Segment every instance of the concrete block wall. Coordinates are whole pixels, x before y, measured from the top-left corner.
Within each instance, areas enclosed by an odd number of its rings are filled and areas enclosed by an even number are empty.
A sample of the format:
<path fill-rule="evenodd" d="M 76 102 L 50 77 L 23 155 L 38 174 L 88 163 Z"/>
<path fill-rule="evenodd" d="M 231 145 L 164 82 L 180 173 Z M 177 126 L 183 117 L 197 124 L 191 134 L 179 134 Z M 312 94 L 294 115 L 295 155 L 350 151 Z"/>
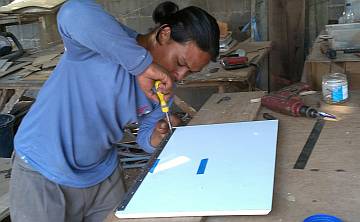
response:
<path fill-rule="evenodd" d="M 25 48 L 38 48 L 40 45 L 40 34 L 39 32 L 40 28 L 40 24 L 38 23 L 31 23 L 33 24 L 16 25 L 12 26 L 8 26 L 7 25 L 6 30 L 14 34 L 16 37 L 21 43 L 24 49 Z M 6 5 L 13 1 L 11 0 L 0 0 L 0 6 Z"/>
<path fill-rule="evenodd" d="M 248 23 L 251 15 L 251 0 L 221 0 L 223 1 L 215 0 L 172 0 L 182 8 L 192 5 L 200 7 L 207 11 L 217 19 L 228 23 L 230 28 L 234 33 L 235 37 L 240 34 L 239 27 L 241 27 Z M 139 32 L 140 33 L 145 33 L 149 31 L 149 28 L 154 27 L 154 24 L 152 20 L 152 12 L 159 3 L 164 2 L 164 0 L 113 0 L 101 0 L 100 3 L 104 5 L 105 9 L 108 11 L 120 21 Z"/>
<path fill-rule="evenodd" d="M 7 27 L 7 31 L 13 33 L 20 42 L 25 49 L 32 48 L 39 48 L 40 46 L 40 24 L 38 23 L 30 23 L 32 24 L 28 24 L 9 26 Z"/>
<path fill-rule="evenodd" d="M 240 33 L 239 27 L 241 27 L 248 23 L 251 15 L 251 0 L 172 0 L 182 8 L 191 5 L 199 6 L 207 11 L 217 19 L 228 23 L 230 28 L 233 32 L 236 39 L 243 39 L 243 34 Z M 115 16 L 118 20 L 126 24 L 140 33 L 147 33 L 154 25 L 151 16 L 155 7 L 165 0 L 98 0 L 108 12 Z M 40 47 L 40 24 L 37 23 L 12 26 L 7 27 L 7 30 L 14 33 L 16 37 L 20 40 L 25 48 Z M 342 12 L 346 0 L 329 0 L 327 4 L 328 8 L 326 10 L 326 18 L 317 20 L 323 20 L 327 22 L 328 19 L 338 19 Z M 321 2 L 325 2 L 322 0 L 312 0 L 311 8 L 315 5 L 321 6 Z M 11 2 L 13 0 L 0 0 L 0 5 L 5 5 Z M 310 30 L 314 30 L 321 31 L 320 28 L 316 28 L 310 27 Z M 310 36 L 316 36 L 318 33 L 314 33 Z M 317 23 L 323 23 L 321 21 Z M 314 24 L 312 21 L 310 24 Z"/>
<path fill-rule="evenodd" d="M 147 33 L 154 25 L 151 16 L 154 9 L 158 4 L 165 0 L 98 0 L 98 2 L 102 4 L 106 10 L 117 18 L 117 19 L 140 33 Z M 223 1 L 215 0 L 173 0 L 181 8 L 191 5 L 195 5 L 204 9 L 214 16 L 217 19 L 228 23 L 230 29 L 234 32 L 234 37 L 238 39 L 242 37 L 238 28 L 243 26 L 249 21 L 250 17 L 251 0 L 221 0 Z M 12 26 L 8 26 L 7 30 L 13 33 L 20 41 L 23 45 L 24 48 L 40 47 L 40 23 L 29 24 Z M 5 5 L 11 2 L 11 0 L 0 0 L 0 5 Z"/>

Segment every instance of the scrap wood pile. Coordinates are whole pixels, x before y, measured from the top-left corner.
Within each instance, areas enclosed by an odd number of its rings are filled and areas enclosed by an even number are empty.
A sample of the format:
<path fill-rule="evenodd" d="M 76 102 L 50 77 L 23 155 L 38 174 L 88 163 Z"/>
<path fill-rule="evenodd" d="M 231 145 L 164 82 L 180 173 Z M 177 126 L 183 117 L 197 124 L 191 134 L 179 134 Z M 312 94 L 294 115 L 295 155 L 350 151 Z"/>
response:
<path fill-rule="evenodd" d="M 0 78 L 4 77 L 11 74 L 16 74 L 15 78 L 21 80 L 21 79 L 38 80 L 46 80 L 52 71 L 59 61 L 64 49 L 63 50 L 63 45 L 58 45 L 49 49 L 39 51 L 37 50 L 29 50 L 20 58 L 14 61 L 9 61 L 6 59 L 0 59 Z"/>

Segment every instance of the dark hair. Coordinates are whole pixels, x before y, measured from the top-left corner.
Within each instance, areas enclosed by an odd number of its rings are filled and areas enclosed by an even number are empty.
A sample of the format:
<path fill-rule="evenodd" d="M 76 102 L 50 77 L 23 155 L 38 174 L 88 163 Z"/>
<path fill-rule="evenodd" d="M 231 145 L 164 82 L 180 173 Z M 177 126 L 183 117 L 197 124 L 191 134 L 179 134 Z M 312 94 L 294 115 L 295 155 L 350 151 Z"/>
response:
<path fill-rule="evenodd" d="M 190 6 L 179 10 L 178 6 L 174 2 L 167 1 L 158 5 L 155 9 L 152 16 L 155 23 L 160 25 L 167 24 L 171 29 L 171 38 L 175 41 L 180 43 L 184 43 L 193 40 L 201 50 L 207 52 L 211 55 L 211 59 L 215 62 L 219 52 L 219 41 L 220 33 L 218 25 L 216 19 L 209 14 L 204 10 L 198 7 L 194 6 Z"/>

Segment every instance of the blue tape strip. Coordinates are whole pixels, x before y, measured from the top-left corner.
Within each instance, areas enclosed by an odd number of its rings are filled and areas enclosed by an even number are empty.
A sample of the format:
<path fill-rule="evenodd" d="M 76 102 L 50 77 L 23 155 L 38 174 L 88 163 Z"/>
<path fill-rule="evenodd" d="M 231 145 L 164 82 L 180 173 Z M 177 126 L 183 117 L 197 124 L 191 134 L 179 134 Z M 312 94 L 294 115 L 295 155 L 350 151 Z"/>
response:
<path fill-rule="evenodd" d="M 160 160 L 161 159 L 156 159 L 151 168 L 149 171 L 151 173 L 153 173 Z"/>
<path fill-rule="evenodd" d="M 208 162 L 208 158 L 204 159 L 202 159 L 199 166 L 197 173 L 198 174 L 204 174 L 207 163 Z"/>

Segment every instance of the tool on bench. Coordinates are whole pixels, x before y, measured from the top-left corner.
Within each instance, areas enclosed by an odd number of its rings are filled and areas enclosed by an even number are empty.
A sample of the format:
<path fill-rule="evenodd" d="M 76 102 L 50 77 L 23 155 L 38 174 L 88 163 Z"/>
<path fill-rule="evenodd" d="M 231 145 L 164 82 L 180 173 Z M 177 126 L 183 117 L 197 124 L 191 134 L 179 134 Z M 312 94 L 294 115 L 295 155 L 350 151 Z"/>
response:
<path fill-rule="evenodd" d="M 161 110 L 165 113 L 169 128 L 169 129 L 171 133 L 173 132 L 173 128 L 170 120 L 169 113 L 169 108 L 164 98 L 164 94 L 159 91 L 158 89 L 161 83 L 160 81 L 155 81 L 155 89 L 160 102 Z"/>
<path fill-rule="evenodd" d="M 322 118 L 318 118 L 302 150 L 293 168 L 296 169 L 304 169 L 308 160 L 309 159 L 313 149 L 314 149 L 316 143 L 325 124 L 325 120 Z"/>
<path fill-rule="evenodd" d="M 315 109 L 311 107 L 305 105 L 303 101 L 299 95 L 302 92 L 310 90 L 310 86 L 304 83 L 298 83 L 287 87 L 286 87 L 278 91 L 262 97 L 261 100 L 262 105 L 274 111 L 293 116 L 301 116 L 313 118 L 317 118 L 317 120 L 311 132 L 305 145 L 294 166 L 294 169 L 304 169 L 309 158 L 316 143 L 318 139 L 325 122 L 323 118 L 318 118 L 319 117 L 325 117 L 335 119 L 337 118 L 334 115 L 323 112 L 319 112 Z M 265 120 L 270 118 L 264 114 L 264 115 Z"/>
<path fill-rule="evenodd" d="M 0 32 L 0 59 L 6 59 L 10 61 L 16 60 L 24 54 L 24 52 L 23 48 L 21 44 L 16 37 L 12 33 L 8 32 Z M 17 50 L 13 51 L 13 46 L 12 42 L 14 43 L 16 44 Z M 10 39 L 11 39 L 13 41 L 11 42 Z"/>
<path fill-rule="evenodd" d="M 234 56 L 231 55 L 223 57 L 220 61 L 221 64 L 224 68 L 226 70 L 238 69 L 239 68 L 248 67 L 249 65 L 248 61 L 248 57 L 244 56 Z"/>
<path fill-rule="evenodd" d="M 337 57 L 337 53 L 338 51 L 342 51 L 345 54 L 355 53 L 359 53 L 360 52 L 360 48 L 345 48 L 333 49 L 331 45 L 331 43 L 332 37 L 330 36 L 325 35 L 321 38 L 324 40 L 320 43 L 320 49 L 321 53 L 325 54 L 329 59 L 336 59 Z"/>
<path fill-rule="evenodd" d="M 315 109 L 309 106 L 306 106 L 301 98 L 300 99 L 299 93 L 301 92 L 310 90 L 310 86 L 304 83 L 299 83 L 286 87 L 276 92 L 271 93 L 262 97 L 261 100 L 261 104 L 265 107 L 270 109 L 274 111 L 293 116 L 301 116 L 313 118 L 324 117 L 336 119 L 334 115 L 322 112 L 319 112 Z"/>

